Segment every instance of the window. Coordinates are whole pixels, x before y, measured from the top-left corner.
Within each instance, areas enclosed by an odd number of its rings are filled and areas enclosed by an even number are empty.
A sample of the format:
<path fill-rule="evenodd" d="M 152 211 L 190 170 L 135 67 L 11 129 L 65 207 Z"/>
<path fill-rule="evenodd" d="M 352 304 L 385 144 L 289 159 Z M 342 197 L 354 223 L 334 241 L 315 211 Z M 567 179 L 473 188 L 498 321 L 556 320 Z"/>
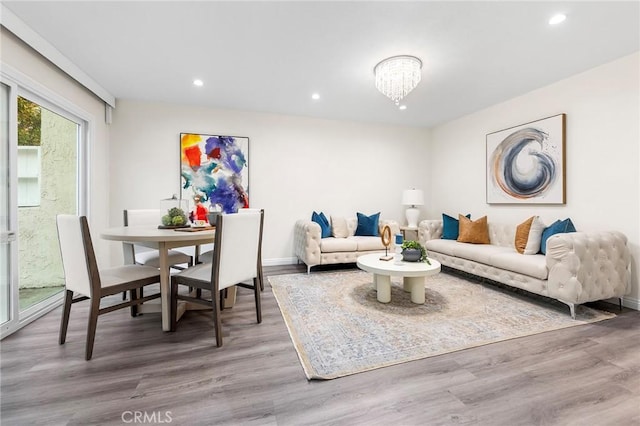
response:
<path fill-rule="evenodd" d="M 40 146 L 18 146 L 17 159 L 18 187 L 17 186 L 18 198 L 18 207 L 31 207 L 40 205 Z"/>
<path fill-rule="evenodd" d="M 18 207 L 31 207 L 40 205 L 40 175 L 42 119 L 42 111 L 39 105 L 20 96 L 17 97 L 18 116 L 18 141 L 17 164 L 18 183 L 17 187 L 18 197 Z"/>

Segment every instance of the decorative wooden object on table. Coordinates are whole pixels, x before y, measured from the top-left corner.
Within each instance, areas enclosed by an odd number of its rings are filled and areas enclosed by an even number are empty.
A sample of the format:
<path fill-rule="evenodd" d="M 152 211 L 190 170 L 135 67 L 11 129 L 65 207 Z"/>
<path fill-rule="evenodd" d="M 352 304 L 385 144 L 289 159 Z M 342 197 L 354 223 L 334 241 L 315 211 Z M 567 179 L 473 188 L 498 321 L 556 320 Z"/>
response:
<path fill-rule="evenodd" d="M 391 230 L 389 226 L 385 225 L 382 231 L 381 236 L 381 241 L 385 248 L 385 255 L 380 257 L 380 260 L 388 261 L 393 259 L 393 255 L 389 255 L 388 250 L 389 246 L 391 242 Z"/>
<path fill-rule="evenodd" d="M 215 230 L 215 226 L 203 226 L 199 227 L 195 227 L 179 228 L 174 229 L 175 231 L 182 232 L 197 232 L 210 230 Z"/>

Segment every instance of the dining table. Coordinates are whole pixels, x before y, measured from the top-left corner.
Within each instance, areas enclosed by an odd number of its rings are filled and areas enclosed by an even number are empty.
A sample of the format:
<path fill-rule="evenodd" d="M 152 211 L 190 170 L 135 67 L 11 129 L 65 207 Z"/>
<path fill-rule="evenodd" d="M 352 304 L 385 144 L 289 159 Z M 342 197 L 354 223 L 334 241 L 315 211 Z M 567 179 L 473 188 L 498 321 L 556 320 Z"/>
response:
<path fill-rule="evenodd" d="M 162 328 L 165 332 L 170 330 L 170 280 L 171 268 L 168 261 L 168 253 L 170 249 L 193 246 L 197 247 L 195 259 L 197 259 L 200 245 L 214 243 L 215 227 L 194 228 L 159 229 L 150 226 L 120 226 L 106 229 L 100 233 L 101 238 L 113 241 L 121 241 L 123 244 L 125 263 L 133 263 L 133 256 L 127 253 L 134 253 L 128 249 L 134 244 L 159 250 L 159 259 L 161 304 L 160 308 L 162 319 Z M 139 306 L 139 312 L 157 312 L 157 307 L 149 302 Z M 186 310 L 187 306 L 183 304 L 178 311 L 179 316 Z"/>

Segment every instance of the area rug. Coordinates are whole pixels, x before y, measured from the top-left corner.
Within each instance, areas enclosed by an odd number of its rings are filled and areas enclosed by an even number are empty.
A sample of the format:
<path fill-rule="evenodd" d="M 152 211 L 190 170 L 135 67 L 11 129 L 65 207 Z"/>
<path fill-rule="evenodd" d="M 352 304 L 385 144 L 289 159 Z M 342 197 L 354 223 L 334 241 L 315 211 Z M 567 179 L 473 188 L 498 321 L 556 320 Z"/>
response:
<path fill-rule="evenodd" d="M 423 306 L 411 303 L 410 294 L 403 291 L 400 278 L 392 278 L 391 303 L 385 304 L 377 302 L 371 274 L 357 270 L 341 272 L 320 272 L 272 276 L 268 278 L 306 375 L 308 379 L 330 379 L 428 357 L 511 339 L 608 319 L 616 315 L 581 306 L 576 307 L 576 320 L 572 320 L 567 306 L 558 302 L 528 294 L 523 294 L 447 273 L 441 273 L 427 278 L 426 302 Z"/>

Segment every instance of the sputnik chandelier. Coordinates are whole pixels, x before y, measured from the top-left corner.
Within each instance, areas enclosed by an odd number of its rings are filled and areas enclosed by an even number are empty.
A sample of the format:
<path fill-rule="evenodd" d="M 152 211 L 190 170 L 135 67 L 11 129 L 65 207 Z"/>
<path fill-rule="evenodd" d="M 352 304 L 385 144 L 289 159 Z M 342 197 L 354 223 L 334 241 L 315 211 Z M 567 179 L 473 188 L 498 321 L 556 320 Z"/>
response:
<path fill-rule="evenodd" d="M 395 102 L 396 105 L 414 89 L 421 80 L 421 75 L 422 61 L 416 57 L 405 55 L 391 57 L 383 60 L 374 67 L 375 83 L 377 89 L 383 94 Z"/>

